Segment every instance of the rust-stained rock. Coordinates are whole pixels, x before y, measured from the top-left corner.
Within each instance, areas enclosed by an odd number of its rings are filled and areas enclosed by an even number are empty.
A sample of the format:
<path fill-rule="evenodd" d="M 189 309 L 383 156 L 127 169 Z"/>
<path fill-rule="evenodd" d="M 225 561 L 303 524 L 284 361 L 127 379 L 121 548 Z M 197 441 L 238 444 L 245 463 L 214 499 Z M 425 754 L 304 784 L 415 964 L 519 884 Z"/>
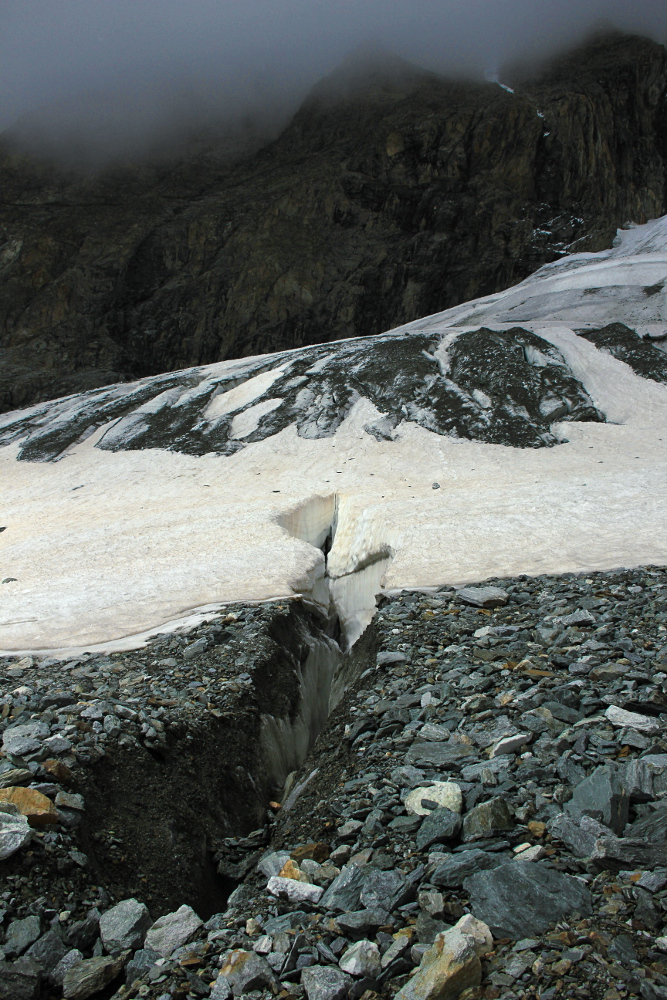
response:
<path fill-rule="evenodd" d="M 0 802 L 8 802 L 14 805 L 20 813 L 26 816 L 30 825 L 36 827 L 58 823 L 58 812 L 54 804 L 47 796 L 33 789 L 15 786 L 0 790 Z"/>
<path fill-rule="evenodd" d="M 469 915 L 464 915 L 451 930 L 437 934 L 433 945 L 424 955 L 416 974 L 396 993 L 396 1000 L 456 1000 L 464 990 L 480 985 L 482 977 L 480 957 L 493 950 L 493 940 L 487 925 Z"/>
<path fill-rule="evenodd" d="M 73 783 L 73 774 L 69 767 L 59 760 L 55 758 L 50 758 L 42 762 L 42 768 L 58 781 L 67 784 Z"/>
<path fill-rule="evenodd" d="M 279 877 L 290 879 L 302 882 L 311 882 L 308 877 L 298 866 L 292 859 L 289 859 L 282 868 L 279 873 Z"/>
<path fill-rule="evenodd" d="M 292 859 L 298 863 L 304 860 L 309 859 L 321 864 L 328 859 L 331 852 L 331 847 L 327 844 L 319 842 L 317 843 L 310 843 L 297 847 L 290 855 Z"/>

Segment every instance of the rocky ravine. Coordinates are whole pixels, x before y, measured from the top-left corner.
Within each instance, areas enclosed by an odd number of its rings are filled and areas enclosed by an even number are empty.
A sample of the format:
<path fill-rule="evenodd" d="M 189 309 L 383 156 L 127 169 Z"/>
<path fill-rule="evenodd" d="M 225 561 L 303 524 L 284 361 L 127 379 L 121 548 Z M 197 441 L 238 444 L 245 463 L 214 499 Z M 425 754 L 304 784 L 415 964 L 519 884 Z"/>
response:
<path fill-rule="evenodd" d="M 80 656 L 67 662 L 6 659 L 3 669 L 0 841 L 3 861 L 0 997 L 226 998 L 235 995 L 329 1000 L 401 996 L 401 1000 L 560 997 L 655 1000 L 667 996 L 667 810 L 663 807 L 667 784 L 667 570 L 649 567 L 608 573 L 490 580 L 477 587 L 388 594 L 352 655 L 342 656 L 329 630 L 293 601 L 234 607 L 190 633 L 168 634 L 131 653 Z"/>
<path fill-rule="evenodd" d="M 85 176 L 65 173 L 21 154 L 8 136 L 0 153 L 0 411 L 103 385 L 215 361 L 375 333 L 508 286 L 568 252 L 609 247 L 617 227 L 630 220 L 641 223 L 666 212 L 667 109 L 667 58 L 663 47 L 643 39 L 613 35 L 592 42 L 530 78 L 510 79 L 512 93 L 494 83 L 451 82 L 403 64 L 347 69 L 318 86 L 278 139 L 257 151 L 237 136 L 204 143 L 179 160 Z"/>

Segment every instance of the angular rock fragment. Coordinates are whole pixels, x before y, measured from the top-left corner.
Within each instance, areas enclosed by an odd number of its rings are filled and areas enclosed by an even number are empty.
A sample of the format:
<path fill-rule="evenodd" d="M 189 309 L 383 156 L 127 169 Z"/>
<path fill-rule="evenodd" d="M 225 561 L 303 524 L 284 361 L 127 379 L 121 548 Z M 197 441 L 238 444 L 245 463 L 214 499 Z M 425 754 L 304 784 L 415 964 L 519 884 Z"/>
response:
<path fill-rule="evenodd" d="M 32 837 L 32 832 L 27 817 L 13 810 L 16 808 L 8 804 L 5 808 L 12 811 L 4 811 L 0 805 L 0 861 L 9 857 L 30 841 Z"/>
<path fill-rule="evenodd" d="M 152 921 L 147 907 L 133 898 L 121 901 L 101 915 L 99 925 L 101 939 L 106 951 L 110 953 L 120 952 L 129 949 L 133 950 L 139 948 Z"/>
<path fill-rule="evenodd" d="M 667 867 L 667 842 L 657 843 L 650 843 L 643 840 L 628 838 L 619 838 L 609 835 L 597 839 L 590 856 L 593 863 L 601 870 L 607 870 L 618 871 L 639 868 L 649 870 L 659 867 Z"/>
<path fill-rule="evenodd" d="M 384 871 L 374 867 L 367 867 L 362 872 L 363 878 L 359 901 L 364 907 L 380 909 L 389 912 L 406 902 L 408 897 L 414 892 L 404 873 L 399 869 Z"/>
<path fill-rule="evenodd" d="M 514 822 L 506 802 L 501 797 L 495 797 L 476 806 L 465 815 L 463 822 L 463 842 L 473 841 L 477 839 L 490 837 L 497 833 L 511 830 L 514 826 Z"/>
<path fill-rule="evenodd" d="M 16 964 L 0 961 L 0 1000 L 39 1000 L 40 995 L 41 971 L 39 966 L 35 963 L 21 961 L 20 967 Z"/>
<path fill-rule="evenodd" d="M 68 950 L 59 934 L 52 928 L 34 942 L 26 953 L 27 957 L 38 963 L 44 972 L 50 972 L 55 969 Z"/>
<path fill-rule="evenodd" d="M 227 980 L 235 997 L 251 991 L 267 989 L 272 990 L 277 987 L 277 980 L 275 975 L 265 959 L 251 951 L 240 949 L 235 949 L 226 956 L 221 968 L 221 973 Z"/>
<path fill-rule="evenodd" d="M 542 933 L 554 922 L 576 912 L 585 917 L 592 912 L 591 894 L 583 883 L 570 876 L 559 873 L 539 862 L 526 862 L 518 860 L 509 865 L 503 865 L 491 871 L 481 872 L 466 879 L 463 885 L 470 897 L 470 906 L 473 914 L 489 926 L 494 936 L 520 939 Z"/>
<path fill-rule="evenodd" d="M 432 808 L 422 805 L 423 800 L 433 802 L 456 813 L 461 813 L 462 807 L 462 793 L 459 785 L 453 782 L 436 782 L 430 785 L 418 787 L 409 792 L 404 801 L 404 805 L 408 814 L 426 816 L 432 812 Z"/>
<path fill-rule="evenodd" d="M 501 606 L 507 603 L 508 599 L 507 593 L 500 588 L 491 586 L 485 587 L 465 587 L 458 591 L 457 596 L 460 600 L 466 603 L 477 607 L 488 608 L 493 608 Z"/>
<path fill-rule="evenodd" d="M 339 962 L 340 969 L 344 972 L 357 977 L 368 977 L 373 978 L 380 973 L 381 969 L 379 948 L 376 943 L 363 939 L 353 944 L 343 955 Z"/>
<path fill-rule="evenodd" d="M 458 888 L 462 886 L 465 879 L 479 871 L 496 868 L 507 860 L 501 855 L 476 849 L 471 849 L 452 856 L 438 865 L 431 875 L 432 884 L 446 888 Z"/>
<path fill-rule="evenodd" d="M 130 954 L 126 952 L 116 956 L 104 956 L 88 959 L 77 963 L 66 972 L 63 982 L 63 997 L 67 1000 L 85 1000 L 101 990 L 115 979 L 121 972 Z"/>
<path fill-rule="evenodd" d="M 446 842 L 455 838 L 461 829 L 461 816 L 447 808 L 437 808 L 430 815 L 425 817 L 422 822 L 416 837 L 416 846 L 420 851 L 437 842 Z"/>
<path fill-rule="evenodd" d="M 9 925 L 2 948 L 6 957 L 13 958 L 21 954 L 40 937 L 41 929 L 41 922 L 38 915 L 30 915 L 21 920 L 15 920 Z"/>
<path fill-rule="evenodd" d="M 58 811 L 53 803 L 48 797 L 37 790 L 17 786 L 0 789 L 0 803 L 12 804 L 23 815 L 27 817 L 30 826 L 39 827 L 57 823 L 59 819 Z"/>
<path fill-rule="evenodd" d="M 191 907 L 184 904 L 177 910 L 161 917 L 152 924 L 145 937 L 145 946 L 157 952 L 163 957 L 168 957 L 177 948 L 185 944 L 190 940 L 203 924 L 201 920 Z"/>
<path fill-rule="evenodd" d="M 345 1000 L 352 981 L 351 977 L 338 968 L 330 966 L 316 966 L 303 969 L 301 981 L 306 993 L 308 1000 Z"/>
<path fill-rule="evenodd" d="M 629 807 L 629 798 L 618 771 L 610 764 L 599 767 L 575 787 L 571 800 L 565 804 L 565 812 L 576 818 L 587 815 L 602 823 L 618 835 L 622 833 L 628 819 Z"/>
<path fill-rule="evenodd" d="M 334 880 L 320 899 L 320 905 L 323 909 L 341 912 L 358 910 L 364 877 L 363 870 L 353 863 L 345 866 Z"/>
<path fill-rule="evenodd" d="M 415 974 L 396 994 L 396 1000 L 454 1000 L 465 990 L 480 985 L 482 977 L 480 957 L 493 950 L 493 942 L 489 928 L 481 921 L 466 914 L 453 928 L 437 935 L 433 945 L 423 956 L 419 968 Z"/>
<path fill-rule="evenodd" d="M 324 892 L 324 888 L 312 884 L 299 881 L 293 878 L 287 878 L 279 876 L 273 876 L 268 880 L 267 889 L 273 896 L 286 898 L 291 902 L 301 902 L 318 903 Z"/>
<path fill-rule="evenodd" d="M 547 827 L 552 836 L 561 841 L 578 857 L 589 857 L 595 848 L 595 844 L 599 837 L 609 834 L 609 829 L 588 815 L 583 815 L 575 819 L 565 813 L 561 813 L 549 821 Z"/>
<path fill-rule="evenodd" d="M 610 705 L 605 712 L 605 716 L 614 726 L 632 728 L 644 733 L 650 734 L 658 732 L 660 728 L 660 723 L 654 718 L 625 710 L 614 705 Z"/>

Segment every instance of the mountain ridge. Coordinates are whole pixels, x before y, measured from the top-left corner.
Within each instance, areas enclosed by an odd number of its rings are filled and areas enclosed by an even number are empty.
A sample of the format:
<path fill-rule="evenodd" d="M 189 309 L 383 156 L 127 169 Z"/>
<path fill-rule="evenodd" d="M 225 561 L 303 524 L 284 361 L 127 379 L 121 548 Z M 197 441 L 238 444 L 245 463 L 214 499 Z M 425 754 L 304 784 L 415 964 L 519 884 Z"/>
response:
<path fill-rule="evenodd" d="M 276 140 L 243 156 L 244 136 L 224 155 L 213 147 L 179 163 L 81 178 L 62 175 L 5 147 L 0 163 L 0 229 L 3 282 L 0 292 L 0 411 L 72 392 L 198 364 L 375 333 L 511 285 L 545 263 L 575 249 L 599 250 L 609 245 L 617 227 L 630 220 L 642 223 L 667 211 L 665 172 L 667 160 L 667 55 L 663 47 L 641 38 L 611 36 L 560 60 L 511 94 L 496 84 L 440 80 L 428 72 L 411 88 L 321 105 L 312 94 Z"/>

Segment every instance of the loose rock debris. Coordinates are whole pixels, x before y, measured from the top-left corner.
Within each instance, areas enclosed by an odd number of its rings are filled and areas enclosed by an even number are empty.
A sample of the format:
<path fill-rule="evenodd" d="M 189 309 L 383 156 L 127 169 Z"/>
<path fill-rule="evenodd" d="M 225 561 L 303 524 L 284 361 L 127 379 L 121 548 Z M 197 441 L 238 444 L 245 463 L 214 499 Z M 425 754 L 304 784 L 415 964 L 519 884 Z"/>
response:
<path fill-rule="evenodd" d="M 120 773 L 151 785 L 153 767 L 179 778 L 172 757 L 187 757 L 192 742 L 201 750 L 190 771 L 201 805 L 218 790 L 207 787 L 207 727 L 244 726 L 262 709 L 262 674 L 290 609 L 237 607 L 227 620 L 208 623 L 186 636 L 165 636 L 131 655 L 84 656 L 63 665 L 26 657 L 3 667 L 0 781 L 1 948 L 0 999 L 106 996 L 121 1000 L 248 996 L 338 1000 L 400 996 L 402 1000 L 486 1000 L 570 997 L 610 1000 L 667 998 L 667 571 L 652 567 L 632 571 L 485 581 L 497 591 L 491 608 L 450 588 L 385 598 L 359 647 L 360 670 L 297 773 L 246 811 L 207 835 L 220 881 L 219 909 L 200 912 L 185 892 L 178 905 L 151 872 L 127 871 L 125 830 L 109 828 L 98 777 Z M 227 743 L 224 765 L 230 785 L 244 745 Z M 151 835 L 138 824 L 131 834 Z"/>

